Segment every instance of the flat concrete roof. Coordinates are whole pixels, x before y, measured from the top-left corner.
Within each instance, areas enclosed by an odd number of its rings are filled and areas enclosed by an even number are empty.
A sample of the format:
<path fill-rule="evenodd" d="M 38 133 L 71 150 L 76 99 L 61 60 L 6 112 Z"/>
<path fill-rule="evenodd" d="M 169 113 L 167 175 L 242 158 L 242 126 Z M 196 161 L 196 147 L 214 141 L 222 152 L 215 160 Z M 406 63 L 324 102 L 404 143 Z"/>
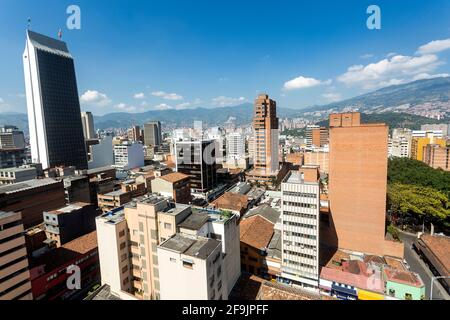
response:
<path fill-rule="evenodd" d="M 182 228 L 192 230 L 197 230 L 201 228 L 209 219 L 209 214 L 205 211 L 193 211 L 191 215 L 185 219 L 182 223 L 179 224 L 179 228 Z"/>
<path fill-rule="evenodd" d="M 37 179 L 29 180 L 22 182 L 14 184 L 3 186 L 0 187 L 0 194 L 9 194 L 22 191 L 24 190 L 36 188 L 48 185 L 61 183 L 60 182 L 50 178 L 46 178 L 42 179 Z"/>
<path fill-rule="evenodd" d="M 192 257 L 200 259 L 207 259 L 216 248 L 221 245 L 221 242 L 216 240 L 201 237 L 193 238 L 187 237 L 180 234 L 176 234 L 175 236 L 169 239 L 160 245 L 160 248 L 166 249 L 172 251 Z"/>

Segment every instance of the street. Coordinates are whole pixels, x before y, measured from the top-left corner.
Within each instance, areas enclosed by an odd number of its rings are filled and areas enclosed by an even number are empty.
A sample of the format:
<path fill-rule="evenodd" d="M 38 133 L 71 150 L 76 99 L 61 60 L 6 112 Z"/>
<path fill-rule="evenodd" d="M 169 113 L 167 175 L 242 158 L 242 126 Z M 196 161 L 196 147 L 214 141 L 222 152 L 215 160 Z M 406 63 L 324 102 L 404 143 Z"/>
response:
<path fill-rule="evenodd" d="M 409 234 L 407 233 L 399 232 L 400 239 L 402 240 L 405 245 L 404 250 L 404 258 L 409 265 L 412 271 L 418 273 L 424 282 L 426 289 L 426 298 L 429 299 L 430 295 L 431 284 L 431 280 L 433 276 L 432 272 L 429 269 L 424 262 L 411 247 L 411 246 L 416 238 L 416 235 Z M 433 300 L 450 300 L 450 297 L 444 289 L 440 283 L 435 280 L 433 286 Z"/>

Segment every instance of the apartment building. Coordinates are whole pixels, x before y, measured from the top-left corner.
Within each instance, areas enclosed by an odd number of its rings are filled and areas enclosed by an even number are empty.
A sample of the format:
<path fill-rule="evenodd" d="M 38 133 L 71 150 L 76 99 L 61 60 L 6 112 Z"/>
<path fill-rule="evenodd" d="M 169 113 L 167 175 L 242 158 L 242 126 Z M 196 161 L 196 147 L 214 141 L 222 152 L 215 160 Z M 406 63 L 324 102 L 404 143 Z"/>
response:
<path fill-rule="evenodd" d="M 177 235 L 162 243 L 158 248 L 158 257 L 160 269 L 161 298 L 178 300 L 187 299 L 201 300 L 228 299 L 230 294 L 240 275 L 240 261 L 239 226 L 237 222 L 238 218 L 236 214 L 226 215 L 222 211 L 209 210 L 193 210 L 192 214 L 179 224 Z M 194 287 L 195 281 L 201 281 Z"/>
<path fill-rule="evenodd" d="M 145 300 L 160 299 L 160 287 L 158 261 L 156 248 L 158 244 L 174 235 L 177 230 L 177 225 L 185 219 L 191 212 L 191 208 L 187 205 L 170 203 L 167 198 L 155 195 L 149 195 L 135 199 L 124 207 L 119 208 L 98 217 L 96 222 L 99 241 L 102 280 L 102 284 L 107 284 L 111 287 L 111 291 L 119 293 L 123 291 L 133 294 L 136 298 Z M 116 245 L 108 246 L 109 241 Z"/>
<path fill-rule="evenodd" d="M 178 234 L 161 244 L 158 248 L 158 257 L 160 264 L 161 290 L 161 300 L 223 300 L 228 298 L 223 278 L 225 273 L 221 249 L 221 241 L 199 236 L 195 237 Z"/>
<path fill-rule="evenodd" d="M 309 289 L 313 289 L 318 288 L 319 274 L 319 226 L 320 194 L 319 171 L 317 166 L 303 166 L 297 171 L 291 171 L 284 179 L 282 185 L 282 212 L 281 216 L 282 224 L 282 270 L 281 277 L 294 286 L 298 286 Z"/>
<path fill-rule="evenodd" d="M 407 158 L 411 157 L 412 132 L 410 129 L 393 129 L 392 137 L 389 138 L 388 143 L 388 157 L 400 157 Z"/>
<path fill-rule="evenodd" d="M 424 160 L 424 150 L 426 146 L 430 144 L 437 145 L 445 148 L 447 144 L 445 139 L 442 136 L 442 131 L 437 132 L 433 131 L 413 131 L 412 137 L 411 148 L 411 158 L 415 160 L 422 161 Z"/>
<path fill-rule="evenodd" d="M 32 300 L 30 277 L 26 246 L 25 245 L 24 230 L 21 213 L 8 212 L 0 211 L 0 300 Z"/>
<path fill-rule="evenodd" d="M 307 148 L 318 148 L 323 147 L 328 144 L 328 129 L 324 127 L 321 127 L 316 125 L 306 126 L 306 144 Z"/>
<path fill-rule="evenodd" d="M 424 149 L 424 157 L 423 162 L 435 169 L 441 169 L 445 171 L 450 171 L 450 147 L 443 147 L 440 145 L 428 144 Z"/>

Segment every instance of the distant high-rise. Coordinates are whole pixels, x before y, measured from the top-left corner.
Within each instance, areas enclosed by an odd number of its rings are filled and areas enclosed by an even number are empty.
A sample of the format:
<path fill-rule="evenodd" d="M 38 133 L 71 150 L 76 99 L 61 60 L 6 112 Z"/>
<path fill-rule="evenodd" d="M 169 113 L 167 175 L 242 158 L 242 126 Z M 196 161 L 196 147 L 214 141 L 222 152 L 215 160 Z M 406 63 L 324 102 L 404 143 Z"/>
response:
<path fill-rule="evenodd" d="M 254 164 L 255 170 L 259 171 L 263 174 L 270 175 L 275 173 L 279 170 L 278 147 L 279 142 L 278 135 L 278 129 L 279 121 L 276 114 L 276 103 L 274 100 L 270 99 L 268 95 L 262 94 L 257 97 L 255 104 L 253 124 L 255 144 L 254 157 Z"/>
<path fill-rule="evenodd" d="M 87 158 L 82 125 L 79 99 L 73 58 L 69 52 L 66 43 L 28 30 L 25 51 L 23 57 L 28 114 L 32 162 L 42 164 L 43 169 L 62 165 L 69 166 L 74 166 L 78 169 L 87 169 Z"/>
<path fill-rule="evenodd" d="M 329 143 L 328 142 L 328 131 L 326 128 L 314 125 L 310 126 L 307 126 L 306 131 L 306 143 L 308 148 L 316 147 L 319 148 L 324 146 Z"/>
<path fill-rule="evenodd" d="M 82 112 L 81 115 L 83 130 L 84 136 L 86 140 L 93 139 L 95 139 L 95 133 L 93 116 L 91 112 Z"/>
<path fill-rule="evenodd" d="M 144 139 L 145 145 L 150 146 L 159 146 L 162 142 L 161 127 L 161 123 L 158 121 L 153 121 L 144 125 Z"/>

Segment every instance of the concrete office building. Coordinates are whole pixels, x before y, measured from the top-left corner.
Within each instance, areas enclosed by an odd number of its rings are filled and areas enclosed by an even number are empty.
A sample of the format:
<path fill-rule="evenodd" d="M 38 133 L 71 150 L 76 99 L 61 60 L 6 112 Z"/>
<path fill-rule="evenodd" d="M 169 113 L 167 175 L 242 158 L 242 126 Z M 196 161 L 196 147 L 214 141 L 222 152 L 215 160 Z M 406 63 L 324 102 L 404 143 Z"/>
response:
<path fill-rule="evenodd" d="M 8 212 L 0 211 L 0 300 L 32 300 L 30 277 L 26 246 L 25 247 L 24 229 L 22 221 L 21 213 Z"/>
<path fill-rule="evenodd" d="M 114 146 L 114 166 L 121 169 L 126 170 L 134 169 L 135 168 L 141 167 L 145 166 L 143 145 L 139 143 L 131 142 L 123 142 L 122 144 Z"/>
<path fill-rule="evenodd" d="M 32 162 L 42 164 L 44 170 L 53 167 L 62 165 L 69 166 L 74 166 L 78 169 L 87 169 L 87 162 L 86 149 L 84 140 L 79 99 L 73 58 L 69 52 L 65 42 L 59 41 L 28 30 L 25 50 L 23 56 L 30 139 Z"/>
<path fill-rule="evenodd" d="M 14 184 L 16 183 L 34 179 L 37 178 L 37 173 L 36 168 L 10 168 L 6 169 L 0 169 L 0 185 L 10 184 Z"/>
<path fill-rule="evenodd" d="M 18 149 L 16 148 L 12 149 L 4 148 L 0 148 L 0 168 L 9 168 L 18 167 L 25 164 L 27 161 L 26 149 Z"/>
<path fill-rule="evenodd" d="M 112 136 L 106 136 L 98 140 L 98 144 L 92 145 L 90 149 L 90 158 L 88 162 L 88 166 L 89 170 L 114 165 L 114 153 L 112 143 Z"/>
<path fill-rule="evenodd" d="M 394 129 L 391 137 L 388 141 L 388 157 L 405 157 L 409 158 L 411 155 L 412 131 L 409 129 Z"/>
<path fill-rule="evenodd" d="M 159 146 L 162 142 L 161 123 L 158 121 L 151 121 L 153 122 L 146 123 L 144 126 L 144 142 L 146 146 L 153 146 L 151 147 Z"/>
<path fill-rule="evenodd" d="M 176 152 L 176 171 L 184 174 L 190 176 L 190 181 L 189 181 L 191 190 L 195 192 L 206 193 L 217 186 L 216 149 L 216 145 L 214 140 L 203 140 L 201 141 L 188 141 L 176 142 L 175 148 Z"/>
<path fill-rule="evenodd" d="M 91 112 L 81 112 L 81 116 L 82 122 L 83 132 L 85 139 L 85 140 L 94 139 L 96 138 L 94 124 L 93 116 Z"/>
<path fill-rule="evenodd" d="M 64 186 L 62 181 L 56 181 L 53 179 L 45 178 L 25 181 L 11 185 L 0 186 L 0 210 L 15 212 L 21 212 L 24 228 L 27 229 L 38 225 L 43 222 L 43 211 L 52 210 L 60 208 L 66 205 L 64 190 Z"/>
<path fill-rule="evenodd" d="M 449 124 L 427 124 L 421 126 L 421 131 L 442 131 L 442 135 L 445 136 L 449 136 L 450 134 L 449 128 Z"/>
<path fill-rule="evenodd" d="M 320 185 L 319 180 L 320 176 L 318 166 L 303 166 L 297 171 L 291 171 L 285 178 L 282 183 L 282 212 L 281 216 L 282 226 L 281 232 L 282 242 L 282 270 L 281 277 L 294 286 L 299 286 L 308 289 L 317 289 L 319 285 L 319 225 L 320 203 Z"/>
<path fill-rule="evenodd" d="M 20 131 L 17 127 L 13 126 L 1 126 L 0 129 L 0 149 L 25 149 L 26 146 L 23 131 Z"/>
<path fill-rule="evenodd" d="M 328 246 L 361 252 L 382 255 L 403 256 L 403 244 L 385 240 L 385 227 L 387 180 L 388 127 L 384 124 L 361 124 L 359 113 L 330 114 L 330 152 L 329 193 L 329 209 L 330 213 L 327 226 L 321 232 L 321 241 Z"/>

